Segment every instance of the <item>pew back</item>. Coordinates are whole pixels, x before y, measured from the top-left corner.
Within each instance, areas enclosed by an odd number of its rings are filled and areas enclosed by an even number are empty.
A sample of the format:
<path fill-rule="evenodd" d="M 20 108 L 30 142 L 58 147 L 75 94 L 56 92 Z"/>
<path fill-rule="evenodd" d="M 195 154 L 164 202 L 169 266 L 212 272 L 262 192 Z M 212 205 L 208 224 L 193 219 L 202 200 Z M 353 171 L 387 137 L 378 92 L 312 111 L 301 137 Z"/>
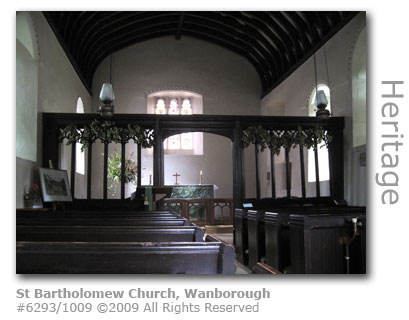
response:
<path fill-rule="evenodd" d="M 188 242 L 203 241 L 204 233 L 202 229 L 198 227 L 189 226 L 171 227 L 153 227 L 141 226 L 127 227 L 121 226 L 117 227 L 107 226 L 101 226 L 97 227 L 89 226 L 17 226 L 16 231 L 16 235 L 17 241 L 40 241 L 63 242 L 139 242 L 147 241 L 148 242 L 161 242 L 165 241 L 169 242 L 173 241 L 178 242 Z"/>
<path fill-rule="evenodd" d="M 30 219 L 32 218 L 17 219 L 17 225 L 34 226 L 38 225 L 45 226 L 188 226 L 192 224 L 186 219 L 182 218 L 116 218 L 112 217 L 112 218 L 65 218 L 48 218 Z"/>
<path fill-rule="evenodd" d="M 189 243 L 167 242 L 132 242 L 128 243 L 110 242 L 86 242 L 17 242 L 16 256 L 17 274 L 46 274 L 50 273 L 97 274 L 201 274 L 234 273 L 234 253 L 231 246 L 226 246 L 219 242 L 193 242 Z"/>

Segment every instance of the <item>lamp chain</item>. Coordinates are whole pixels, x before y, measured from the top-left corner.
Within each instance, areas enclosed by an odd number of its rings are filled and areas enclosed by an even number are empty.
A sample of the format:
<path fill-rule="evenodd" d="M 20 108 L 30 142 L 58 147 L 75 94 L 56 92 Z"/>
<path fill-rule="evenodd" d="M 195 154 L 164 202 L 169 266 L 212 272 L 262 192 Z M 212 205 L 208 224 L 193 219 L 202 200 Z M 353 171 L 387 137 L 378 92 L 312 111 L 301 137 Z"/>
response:
<path fill-rule="evenodd" d="M 112 54 L 110 56 L 110 79 L 109 83 L 113 84 L 112 83 L 112 69 L 113 67 Z"/>
<path fill-rule="evenodd" d="M 318 105 L 318 91 L 317 74 L 316 57 L 315 52 L 313 57 L 314 65 L 314 71 L 315 77 L 316 91 L 315 89 L 316 93 L 315 97 L 316 103 L 314 104 Z"/>
<path fill-rule="evenodd" d="M 329 71 L 327 60 L 327 58 L 325 46 L 324 47 L 324 56 L 326 68 L 327 77 L 328 87 L 330 91 L 330 94 L 331 92 L 331 88 L 330 84 Z M 331 94 L 329 96 L 329 104 L 331 107 Z"/>

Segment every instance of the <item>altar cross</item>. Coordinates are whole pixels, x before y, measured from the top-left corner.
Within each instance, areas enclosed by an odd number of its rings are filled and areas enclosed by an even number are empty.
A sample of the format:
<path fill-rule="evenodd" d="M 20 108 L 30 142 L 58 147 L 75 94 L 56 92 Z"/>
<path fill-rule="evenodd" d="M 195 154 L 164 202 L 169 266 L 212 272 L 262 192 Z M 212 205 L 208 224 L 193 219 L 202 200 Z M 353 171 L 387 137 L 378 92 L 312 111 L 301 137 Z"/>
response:
<path fill-rule="evenodd" d="M 175 186 L 176 185 L 180 184 L 178 182 L 178 177 L 181 176 L 177 173 L 176 172 L 173 176 L 177 177 L 176 178 Z"/>

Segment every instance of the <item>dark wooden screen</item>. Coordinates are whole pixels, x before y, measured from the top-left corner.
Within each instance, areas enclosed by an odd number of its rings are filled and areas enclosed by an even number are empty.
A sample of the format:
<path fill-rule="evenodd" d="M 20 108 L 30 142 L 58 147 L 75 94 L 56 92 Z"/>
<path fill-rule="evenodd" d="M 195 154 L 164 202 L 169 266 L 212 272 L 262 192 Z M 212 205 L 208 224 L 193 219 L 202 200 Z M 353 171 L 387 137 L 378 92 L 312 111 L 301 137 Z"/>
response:
<path fill-rule="evenodd" d="M 321 120 L 311 117 L 287 117 L 198 115 L 185 116 L 169 115 L 134 114 L 117 114 L 108 120 L 115 122 L 116 126 L 138 125 L 146 129 L 154 130 L 156 138 L 156 144 L 154 148 L 153 164 L 154 178 L 153 182 L 155 186 L 164 186 L 164 161 L 163 142 L 167 137 L 184 132 L 204 132 L 216 134 L 232 139 L 233 148 L 232 152 L 233 162 L 233 202 L 234 208 L 240 208 L 245 198 L 245 188 L 243 150 L 241 139 L 243 131 L 250 126 L 262 125 L 265 129 L 280 130 L 296 130 L 299 125 L 304 129 L 312 128 L 317 125 L 324 127 L 333 138 L 329 148 L 330 182 L 330 199 L 344 200 L 343 163 L 343 138 L 344 118 L 334 117 L 327 120 Z M 43 166 L 48 167 L 49 159 L 55 164 L 59 164 L 59 129 L 71 124 L 76 124 L 79 128 L 97 119 L 102 122 L 106 120 L 97 114 L 43 113 Z M 92 149 L 92 143 L 88 149 L 88 172 L 87 198 L 90 199 L 92 187 L 91 183 L 92 165 L 91 153 Z M 305 173 L 303 151 L 300 147 L 300 156 L 302 197 L 306 197 L 305 190 Z M 291 186 L 289 182 L 289 167 L 288 152 L 286 153 L 287 196 L 291 196 Z M 271 173 L 272 191 L 272 198 L 275 198 L 274 156 L 272 154 L 272 169 Z M 140 185 L 140 171 L 141 165 L 140 146 L 138 146 L 138 185 Z M 121 179 L 121 199 L 124 199 L 124 179 Z M 72 171 L 75 171 L 75 154 L 73 153 L 71 160 Z M 320 197 L 319 183 L 317 183 L 316 197 Z M 104 199 L 106 199 L 106 191 L 107 185 L 104 178 Z M 126 145 L 122 143 L 121 154 L 125 154 Z M 107 157 L 104 157 L 104 172 L 106 176 L 106 165 Z M 257 184 L 258 196 L 260 188 L 258 176 Z M 124 163 L 126 158 L 122 157 L 122 168 L 125 168 Z M 72 192 L 74 195 L 75 187 L 72 182 Z M 317 181 L 320 172 L 316 169 Z M 258 173 L 258 167 L 255 167 L 254 173 Z M 255 154 L 258 159 L 257 148 Z"/>

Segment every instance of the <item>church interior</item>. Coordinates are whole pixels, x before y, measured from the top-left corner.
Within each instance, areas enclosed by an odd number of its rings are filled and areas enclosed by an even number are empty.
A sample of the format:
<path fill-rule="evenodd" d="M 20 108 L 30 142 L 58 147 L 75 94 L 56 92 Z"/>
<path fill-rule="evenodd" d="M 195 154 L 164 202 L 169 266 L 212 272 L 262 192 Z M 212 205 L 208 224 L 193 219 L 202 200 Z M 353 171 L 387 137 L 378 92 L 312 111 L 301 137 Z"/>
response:
<path fill-rule="evenodd" d="M 29 11 L 16 13 L 16 270 L 20 274 L 56 273 L 173 274 L 366 274 L 366 12 L 338 11 L 287 11 L 283 12 L 195 11 L 187 12 Z"/>

